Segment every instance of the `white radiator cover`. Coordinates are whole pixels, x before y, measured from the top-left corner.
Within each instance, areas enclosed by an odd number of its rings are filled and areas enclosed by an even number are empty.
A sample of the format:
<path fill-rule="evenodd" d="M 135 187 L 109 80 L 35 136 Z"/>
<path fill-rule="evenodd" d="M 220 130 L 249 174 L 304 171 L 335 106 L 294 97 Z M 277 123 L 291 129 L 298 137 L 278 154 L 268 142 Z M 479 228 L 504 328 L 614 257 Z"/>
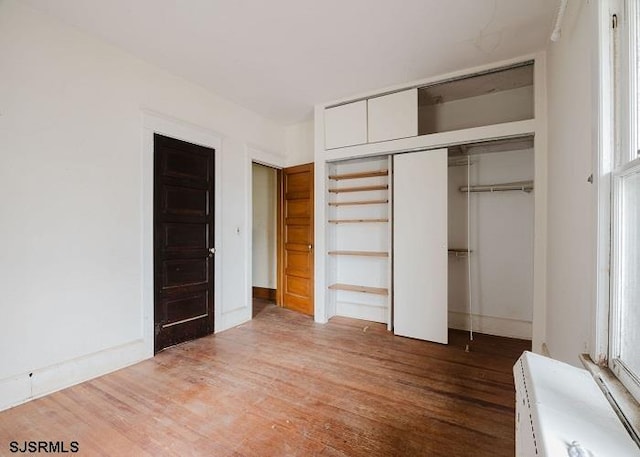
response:
<path fill-rule="evenodd" d="M 590 374 L 586 371 L 552 359 L 526 351 L 515 364 L 514 373 L 516 392 L 516 457 L 617 457 L 640 456 L 640 450 L 633 441 Z"/>

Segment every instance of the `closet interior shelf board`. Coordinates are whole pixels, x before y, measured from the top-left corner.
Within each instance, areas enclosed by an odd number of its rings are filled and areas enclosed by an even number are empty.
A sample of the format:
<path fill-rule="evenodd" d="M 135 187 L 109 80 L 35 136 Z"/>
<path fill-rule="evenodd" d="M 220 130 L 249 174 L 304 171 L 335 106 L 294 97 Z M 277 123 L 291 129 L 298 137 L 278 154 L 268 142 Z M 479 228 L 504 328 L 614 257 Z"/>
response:
<path fill-rule="evenodd" d="M 329 251 L 328 254 L 331 255 L 345 255 L 354 256 L 375 257 L 389 257 L 389 253 L 381 251 L 350 251 L 344 250 L 342 251 Z"/>
<path fill-rule="evenodd" d="M 355 201 L 333 202 L 329 202 L 329 206 L 345 206 L 362 205 L 385 204 L 386 204 L 390 201 L 388 199 L 385 199 L 381 200 L 367 200 Z"/>
<path fill-rule="evenodd" d="M 387 176 L 389 171 L 385 170 L 380 170 L 378 171 L 370 171 L 353 173 L 341 174 L 329 175 L 329 179 L 339 181 L 339 180 L 354 179 L 374 177 Z"/>
<path fill-rule="evenodd" d="M 331 219 L 327 222 L 336 224 L 345 223 L 385 223 L 389 221 L 390 220 L 386 218 L 382 219 Z"/>
<path fill-rule="evenodd" d="M 459 188 L 460 192 L 487 192 L 510 191 L 519 191 L 530 192 L 534 189 L 533 181 L 524 181 L 520 182 L 506 183 L 496 184 L 478 185 L 466 186 L 462 186 Z"/>
<path fill-rule="evenodd" d="M 389 185 L 374 185 L 372 186 L 349 187 L 341 188 L 333 188 L 329 189 L 329 192 L 334 193 L 357 192 L 373 191 L 382 190 L 387 190 Z"/>
<path fill-rule="evenodd" d="M 336 283 L 337 284 L 330 285 L 328 289 L 336 290 L 357 292 L 373 294 L 382 295 L 388 295 L 388 289 L 386 288 L 371 287 L 367 286 L 356 285 Z"/>

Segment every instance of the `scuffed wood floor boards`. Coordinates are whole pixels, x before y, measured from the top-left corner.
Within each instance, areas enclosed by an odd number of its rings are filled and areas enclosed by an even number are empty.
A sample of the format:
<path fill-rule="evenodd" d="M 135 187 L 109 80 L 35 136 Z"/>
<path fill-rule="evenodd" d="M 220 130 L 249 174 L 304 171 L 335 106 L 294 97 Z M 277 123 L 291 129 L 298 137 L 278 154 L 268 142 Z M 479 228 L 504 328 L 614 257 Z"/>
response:
<path fill-rule="evenodd" d="M 446 346 L 393 336 L 383 325 L 339 317 L 324 325 L 315 324 L 309 317 L 262 303 L 254 320 L 230 330 L 165 350 L 152 359 L 0 413 L 0 456 L 8 453 L 9 441 L 48 440 L 78 441 L 81 455 L 128 456 L 395 456 L 498 456 L 514 456 L 514 391 L 511 368 L 522 351 L 530 348 L 530 342 L 476 334 L 469 353 L 464 350 L 469 338 L 465 332 L 450 331 L 450 344 Z"/>

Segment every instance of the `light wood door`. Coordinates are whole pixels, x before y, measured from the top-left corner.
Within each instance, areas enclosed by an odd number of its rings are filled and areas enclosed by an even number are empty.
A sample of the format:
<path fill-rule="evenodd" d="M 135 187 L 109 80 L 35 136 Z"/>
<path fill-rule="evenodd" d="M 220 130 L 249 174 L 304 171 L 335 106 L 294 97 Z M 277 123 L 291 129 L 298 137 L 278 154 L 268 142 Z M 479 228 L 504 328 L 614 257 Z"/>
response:
<path fill-rule="evenodd" d="M 394 156 L 393 177 L 393 233 L 394 253 L 393 257 L 394 285 L 394 332 L 399 335 L 447 344 L 448 338 L 448 287 L 447 242 L 448 238 L 447 191 L 447 149 L 402 154 Z"/>
<path fill-rule="evenodd" d="M 284 169 L 282 175 L 282 187 L 283 201 L 282 205 L 283 219 L 282 266 L 282 306 L 286 308 L 310 315 L 314 315 L 314 252 L 313 248 L 314 230 L 314 179 L 313 164 L 307 164 Z"/>
<path fill-rule="evenodd" d="M 154 319 L 155 325 L 155 352 L 178 343 L 211 334 L 214 329 L 213 275 L 214 233 L 214 150 L 156 134 L 154 138 L 154 277 L 155 299 Z"/>

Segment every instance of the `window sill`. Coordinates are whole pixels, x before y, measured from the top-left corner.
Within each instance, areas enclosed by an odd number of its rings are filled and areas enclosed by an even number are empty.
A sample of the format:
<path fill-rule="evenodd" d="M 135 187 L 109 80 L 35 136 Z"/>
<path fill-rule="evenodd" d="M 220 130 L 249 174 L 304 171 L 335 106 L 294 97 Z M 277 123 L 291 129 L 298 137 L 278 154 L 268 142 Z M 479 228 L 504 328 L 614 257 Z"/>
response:
<path fill-rule="evenodd" d="M 604 367 L 595 363 L 588 354 L 581 354 L 580 359 L 584 367 L 589 371 L 616 413 L 636 444 L 640 446 L 640 405 L 608 367 Z"/>

